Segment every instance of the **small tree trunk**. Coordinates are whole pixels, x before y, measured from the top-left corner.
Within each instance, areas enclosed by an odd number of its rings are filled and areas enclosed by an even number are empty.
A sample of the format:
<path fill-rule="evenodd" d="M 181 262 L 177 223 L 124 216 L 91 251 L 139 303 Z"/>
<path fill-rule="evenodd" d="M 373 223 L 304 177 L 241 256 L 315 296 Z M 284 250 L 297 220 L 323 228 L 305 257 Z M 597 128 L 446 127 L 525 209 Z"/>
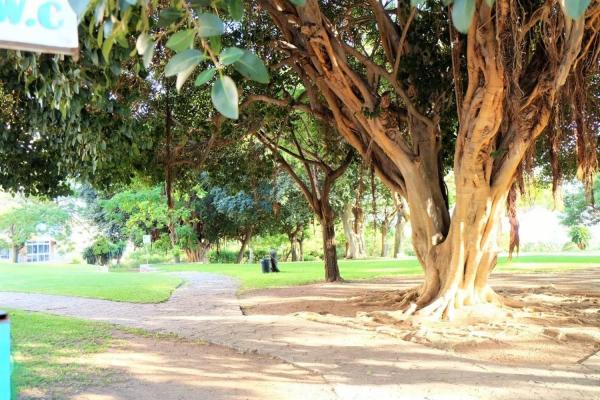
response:
<path fill-rule="evenodd" d="M 299 256 L 299 261 L 304 261 L 304 253 L 303 248 L 304 238 L 303 236 L 298 240 Z"/>
<path fill-rule="evenodd" d="M 404 216 L 398 213 L 396 217 L 395 229 L 394 238 L 394 247 L 393 251 L 394 251 L 393 257 L 397 258 L 400 256 L 402 243 L 403 239 L 404 223 Z"/>
<path fill-rule="evenodd" d="M 382 234 L 381 243 L 381 257 L 387 257 L 386 244 L 387 235 L 388 231 L 387 221 L 383 221 L 381 228 L 381 236 Z"/>
<path fill-rule="evenodd" d="M 288 236 L 290 243 L 290 247 L 291 261 L 298 261 L 299 252 L 298 251 L 298 244 L 297 235 L 298 234 L 294 233 L 289 235 Z"/>
<path fill-rule="evenodd" d="M 353 216 L 352 211 L 352 206 L 349 204 L 344 207 L 341 217 L 344 232 L 346 239 L 346 258 L 351 259 L 357 258 L 357 249 L 356 236 L 352 226 L 352 221 Z"/>
<path fill-rule="evenodd" d="M 18 256 L 19 252 L 22 247 L 17 246 L 13 246 L 13 250 L 12 259 L 13 263 L 18 263 Z"/>
<path fill-rule="evenodd" d="M 322 228 L 323 236 L 325 270 L 325 281 L 330 282 L 341 281 L 342 279 L 339 270 L 337 259 L 334 222 L 333 213 L 329 206 L 325 204 L 323 215 L 320 220 Z"/>
<path fill-rule="evenodd" d="M 249 243 L 252 236 L 251 231 L 250 229 L 244 236 L 241 242 L 241 247 L 236 259 L 236 263 L 239 264 L 241 263 L 243 259 L 244 253 L 248 244 Z"/>

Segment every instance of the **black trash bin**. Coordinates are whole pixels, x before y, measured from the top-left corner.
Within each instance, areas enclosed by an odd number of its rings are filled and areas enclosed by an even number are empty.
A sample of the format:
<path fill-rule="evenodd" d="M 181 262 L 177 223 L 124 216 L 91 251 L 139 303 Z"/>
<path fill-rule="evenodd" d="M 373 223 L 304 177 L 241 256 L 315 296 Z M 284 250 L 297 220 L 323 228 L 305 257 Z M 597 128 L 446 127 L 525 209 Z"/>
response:
<path fill-rule="evenodd" d="M 266 257 L 261 260 L 262 273 L 269 273 L 270 271 L 270 266 L 271 262 L 270 257 Z"/>

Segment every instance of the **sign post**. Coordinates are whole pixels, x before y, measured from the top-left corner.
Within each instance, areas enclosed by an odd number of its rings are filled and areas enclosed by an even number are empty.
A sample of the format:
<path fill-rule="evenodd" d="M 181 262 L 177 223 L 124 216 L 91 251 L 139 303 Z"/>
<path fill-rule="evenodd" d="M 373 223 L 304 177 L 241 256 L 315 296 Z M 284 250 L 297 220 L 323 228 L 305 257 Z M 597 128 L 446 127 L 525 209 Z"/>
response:
<path fill-rule="evenodd" d="M 77 15 L 71 6 L 69 0 L 2 0 L 0 4 L 0 48 L 46 53 L 63 54 L 72 55 L 76 60 L 79 54 L 78 35 L 78 24 Z"/>

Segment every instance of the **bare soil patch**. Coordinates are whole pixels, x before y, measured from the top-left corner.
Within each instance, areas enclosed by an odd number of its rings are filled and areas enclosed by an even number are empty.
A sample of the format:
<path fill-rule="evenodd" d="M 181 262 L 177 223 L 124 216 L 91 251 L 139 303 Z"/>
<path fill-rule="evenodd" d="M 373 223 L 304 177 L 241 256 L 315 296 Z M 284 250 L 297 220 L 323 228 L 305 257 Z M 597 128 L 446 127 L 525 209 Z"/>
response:
<path fill-rule="evenodd" d="M 109 350 L 79 361 L 90 366 L 110 370 L 111 374 L 110 379 L 66 396 L 69 400 L 126 400 L 207 399 L 216 400 L 301 399 L 312 398 L 325 400 L 334 398 L 332 392 L 320 376 L 277 360 L 252 354 L 241 354 L 225 347 L 199 343 L 181 339 L 167 339 L 160 337 L 143 337 L 119 332 L 115 334 L 117 338 Z"/>
<path fill-rule="evenodd" d="M 401 277 L 370 282 L 352 282 L 331 285 L 320 284 L 288 288 L 260 290 L 244 294 L 242 298 L 243 309 L 246 314 L 293 315 L 315 321 L 380 332 L 405 340 L 452 352 L 469 358 L 518 365 L 571 365 L 585 362 L 588 357 L 600 350 L 600 270 L 587 270 L 567 273 L 547 274 L 500 274 L 493 279 L 492 284 L 500 294 L 522 302 L 525 307 L 516 309 L 490 306 L 467 307 L 458 319 L 451 321 L 434 322 L 426 320 L 405 319 L 397 308 L 400 291 L 418 284 L 418 279 Z"/>

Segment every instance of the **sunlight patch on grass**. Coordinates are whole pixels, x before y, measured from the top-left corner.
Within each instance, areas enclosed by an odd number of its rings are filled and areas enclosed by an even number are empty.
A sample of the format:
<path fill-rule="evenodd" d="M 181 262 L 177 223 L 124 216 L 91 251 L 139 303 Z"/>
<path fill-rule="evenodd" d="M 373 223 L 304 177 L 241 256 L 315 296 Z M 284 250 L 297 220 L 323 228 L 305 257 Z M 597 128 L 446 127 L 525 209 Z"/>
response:
<path fill-rule="evenodd" d="M 108 371 L 90 367 L 78 361 L 81 357 L 103 351 L 107 348 L 111 340 L 113 327 L 108 324 L 87 321 L 38 313 L 10 311 L 11 322 L 14 366 L 12 381 L 12 399 L 19 399 L 17 393 L 25 394 L 29 393 L 37 398 L 61 398 L 61 393 L 49 393 L 47 388 L 60 388 L 60 390 L 70 391 L 108 377 Z"/>
<path fill-rule="evenodd" d="M 242 291 L 267 288 L 292 286 L 322 282 L 324 274 L 323 261 L 319 261 L 280 263 L 281 274 L 262 274 L 259 264 L 182 264 L 158 265 L 160 269 L 166 271 L 198 271 L 222 274 L 234 277 L 240 281 Z M 515 256 L 511 262 L 505 257 L 500 257 L 496 271 L 501 272 L 521 273 L 530 272 L 559 272 L 582 268 L 600 267 L 600 256 L 525 255 L 527 256 Z M 354 260 L 339 260 L 340 272 L 345 280 L 364 280 L 387 277 L 400 276 L 414 276 L 422 274 L 422 269 L 415 257 L 406 259 Z"/>
<path fill-rule="evenodd" d="M 175 289 L 182 283 L 181 279 L 175 276 L 162 274 L 144 274 L 129 272 L 112 273 L 100 272 L 86 265 L 30 264 L 12 264 L 0 263 L 0 291 L 24 292 L 83 297 L 135 303 L 156 303 L 168 300 Z"/>

